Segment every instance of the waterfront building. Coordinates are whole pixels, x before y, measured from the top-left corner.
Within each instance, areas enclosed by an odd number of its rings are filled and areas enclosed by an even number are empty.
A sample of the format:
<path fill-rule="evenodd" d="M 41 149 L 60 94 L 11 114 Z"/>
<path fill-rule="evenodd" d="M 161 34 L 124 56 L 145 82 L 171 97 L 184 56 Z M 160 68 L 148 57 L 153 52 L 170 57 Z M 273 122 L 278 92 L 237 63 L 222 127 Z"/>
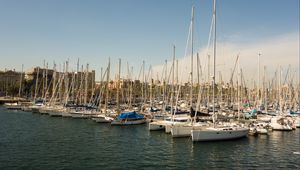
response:
<path fill-rule="evenodd" d="M 24 74 L 22 75 L 22 79 L 21 76 L 21 72 L 17 72 L 14 70 L 6 70 L 4 71 L 0 71 L 0 96 L 14 96 L 18 95 L 20 85 L 21 78 L 22 80 L 24 80 Z"/>

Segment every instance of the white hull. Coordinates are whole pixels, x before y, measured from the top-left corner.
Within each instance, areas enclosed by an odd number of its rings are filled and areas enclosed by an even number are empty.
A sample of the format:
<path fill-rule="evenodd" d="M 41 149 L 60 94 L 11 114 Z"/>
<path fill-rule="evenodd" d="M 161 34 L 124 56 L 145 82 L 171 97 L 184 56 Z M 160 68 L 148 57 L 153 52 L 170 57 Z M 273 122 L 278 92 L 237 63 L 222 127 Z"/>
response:
<path fill-rule="evenodd" d="M 31 110 L 32 113 L 40 113 L 39 110 L 41 106 L 37 106 L 39 107 L 32 107 Z"/>
<path fill-rule="evenodd" d="M 71 113 L 70 113 L 66 111 L 61 113 L 62 117 L 72 117 Z"/>
<path fill-rule="evenodd" d="M 24 106 L 23 108 L 22 106 L 22 111 L 29 112 L 33 111 L 32 110 L 29 106 Z"/>
<path fill-rule="evenodd" d="M 113 118 L 112 117 L 104 116 L 100 116 L 96 117 L 93 117 L 92 120 L 96 121 L 98 123 L 108 123 L 112 122 Z"/>
<path fill-rule="evenodd" d="M 171 133 L 172 137 L 190 137 L 191 135 L 191 130 L 194 128 L 200 128 L 204 126 L 208 126 L 208 124 L 206 123 L 202 123 L 198 122 L 193 124 L 189 123 L 184 124 L 177 122 L 171 126 Z"/>
<path fill-rule="evenodd" d="M 191 133 L 192 137 L 192 141 L 210 141 L 227 140 L 236 139 L 241 138 L 247 136 L 249 130 L 245 128 L 238 127 L 220 128 L 215 128 L 209 127 L 211 128 L 205 128 L 197 130 L 192 130 Z"/>
<path fill-rule="evenodd" d="M 254 126 L 253 128 L 253 126 L 249 128 L 249 135 L 255 135 L 259 134 L 266 135 L 268 134 L 268 130 L 267 127 L 259 126 Z"/>
<path fill-rule="evenodd" d="M 163 122 L 161 121 L 158 121 L 154 122 L 150 122 L 148 126 L 148 129 L 151 131 L 164 130 L 165 128 L 165 126 Z"/>
<path fill-rule="evenodd" d="M 193 128 L 193 126 L 185 125 L 187 126 L 175 126 L 177 125 L 171 127 L 171 133 L 172 137 L 187 137 L 191 136 L 191 131 Z"/>
<path fill-rule="evenodd" d="M 180 122 L 166 121 L 165 126 L 165 133 L 171 133 L 172 127 L 173 126 L 182 126 L 187 124 L 189 122 Z"/>
<path fill-rule="evenodd" d="M 268 134 L 268 130 L 265 128 L 256 128 L 258 134 Z"/>
<path fill-rule="evenodd" d="M 49 111 L 48 114 L 53 117 L 59 117 L 63 115 L 59 112 L 55 110 L 51 111 Z"/>
<path fill-rule="evenodd" d="M 146 119 L 140 119 L 136 120 L 126 120 L 128 121 L 124 120 L 126 121 L 117 120 L 113 120 L 111 123 L 111 125 L 133 125 L 146 123 Z"/>
<path fill-rule="evenodd" d="M 23 106 L 19 104 L 15 103 L 6 103 L 4 104 L 6 108 L 6 109 L 11 110 L 21 110 Z"/>
<path fill-rule="evenodd" d="M 83 119 L 88 118 L 84 115 L 86 114 L 80 113 L 70 113 L 72 118 L 81 118 Z"/>
<path fill-rule="evenodd" d="M 165 133 L 171 133 L 171 125 L 172 127 L 171 123 L 167 124 L 165 126 Z"/>
<path fill-rule="evenodd" d="M 287 125 L 274 124 L 270 124 L 270 125 L 272 128 L 272 130 L 279 131 L 292 131 L 293 129 L 291 126 Z"/>
<path fill-rule="evenodd" d="M 39 113 L 44 114 L 49 114 L 50 110 L 44 109 L 41 108 L 39 111 Z"/>
<path fill-rule="evenodd" d="M 281 117 L 274 117 L 271 119 L 271 123 L 269 124 L 272 129 L 272 130 L 281 131 L 291 131 L 294 129 L 286 122 L 287 120 L 285 118 Z"/>
<path fill-rule="evenodd" d="M 296 117 L 298 118 L 295 118 L 295 123 L 294 124 L 296 128 L 300 128 L 300 117 Z"/>
<path fill-rule="evenodd" d="M 147 128 L 151 131 L 152 130 L 161 130 L 165 129 L 165 133 L 171 133 L 171 126 L 175 124 L 179 124 L 183 125 L 189 123 L 190 121 L 190 117 L 185 115 L 181 115 L 183 116 L 178 116 L 173 118 L 173 122 L 170 117 L 169 120 L 159 120 L 149 123 L 149 128 Z"/>

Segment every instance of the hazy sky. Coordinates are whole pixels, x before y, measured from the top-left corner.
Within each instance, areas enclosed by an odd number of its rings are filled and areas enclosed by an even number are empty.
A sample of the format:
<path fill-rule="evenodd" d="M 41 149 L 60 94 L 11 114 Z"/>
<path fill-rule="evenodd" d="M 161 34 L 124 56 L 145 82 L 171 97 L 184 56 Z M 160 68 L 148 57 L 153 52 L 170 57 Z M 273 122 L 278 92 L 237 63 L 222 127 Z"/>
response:
<path fill-rule="evenodd" d="M 52 68 L 53 61 L 61 63 L 69 58 L 73 70 L 79 57 L 81 64 L 89 63 L 91 68 L 98 70 L 102 67 L 106 67 L 109 56 L 113 62 L 113 66 L 117 66 L 117 59 L 121 57 L 123 66 L 128 62 L 130 66 L 134 66 L 135 73 L 139 70 L 144 59 L 148 67 L 163 64 L 165 59 L 170 59 L 172 55 L 172 45 L 176 44 L 176 54 L 177 58 L 183 59 L 187 40 L 191 14 L 192 5 L 195 4 L 195 48 L 200 50 L 206 48 L 210 27 L 212 15 L 213 0 L 0 0 L 0 70 L 15 68 L 20 71 L 22 63 L 26 69 L 36 65 L 42 66 L 44 58 Z M 287 51 L 291 51 L 285 63 L 291 63 L 296 69 L 299 55 L 299 0 L 218 0 L 217 10 L 218 24 L 218 43 L 225 44 L 227 53 L 232 59 L 231 63 L 234 62 L 234 57 L 238 52 L 247 51 L 247 57 L 252 57 L 256 60 L 258 52 L 268 57 L 268 53 L 264 53 L 264 47 L 276 54 L 283 54 Z M 293 44 L 284 46 L 284 50 L 277 48 L 282 39 Z M 285 56 L 272 58 L 280 62 Z M 268 66 L 274 62 L 278 65 L 275 61 L 271 60 Z"/>

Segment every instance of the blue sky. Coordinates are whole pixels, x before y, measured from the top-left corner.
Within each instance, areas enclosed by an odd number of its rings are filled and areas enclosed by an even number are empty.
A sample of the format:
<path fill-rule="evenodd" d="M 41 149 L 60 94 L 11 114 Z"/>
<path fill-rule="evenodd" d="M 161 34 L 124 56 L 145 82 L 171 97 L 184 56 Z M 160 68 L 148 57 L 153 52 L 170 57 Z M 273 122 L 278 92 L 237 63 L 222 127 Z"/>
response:
<path fill-rule="evenodd" d="M 69 58 L 72 66 L 76 64 L 77 58 L 80 58 L 81 64 L 89 63 L 92 68 L 97 70 L 106 66 L 109 56 L 114 64 L 118 64 L 116 59 L 121 58 L 123 63 L 127 62 L 138 71 L 144 59 L 147 65 L 160 65 L 172 56 L 172 44 L 176 45 L 177 58 L 183 58 L 190 21 L 191 7 L 195 4 L 195 48 L 206 47 L 212 14 L 213 0 L 83 0 L 0 0 L 0 19 L 1 23 L 0 30 L 0 70 L 15 68 L 19 71 L 23 63 L 26 69 L 36 65 L 42 65 L 45 58 L 52 68 L 52 62 L 61 63 Z M 218 41 L 240 44 L 258 41 L 291 33 L 299 32 L 299 0 L 219 0 L 217 5 L 218 15 Z"/>

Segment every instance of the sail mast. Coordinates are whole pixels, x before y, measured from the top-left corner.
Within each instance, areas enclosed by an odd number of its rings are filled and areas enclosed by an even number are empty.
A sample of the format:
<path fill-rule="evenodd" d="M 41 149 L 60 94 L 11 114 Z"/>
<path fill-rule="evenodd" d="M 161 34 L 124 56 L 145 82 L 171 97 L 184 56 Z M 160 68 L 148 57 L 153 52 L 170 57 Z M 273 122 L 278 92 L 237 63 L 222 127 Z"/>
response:
<path fill-rule="evenodd" d="M 22 63 L 22 68 L 20 76 L 20 82 L 19 91 L 19 95 L 18 93 L 19 99 L 21 97 L 22 85 L 23 78 L 22 80 L 23 73 L 23 69 L 24 65 Z"/>
<path fill-rule="evenodd" d="M 194 7 L 193 5 L 192 10 L 191 26 L 191 72 L 190 74 L 191 78 L 191 82 L 190 97 L 190 107 L 192 107 L 193 90 L 193 45 L 194 37 L 193 33 L 194 29 Z"/>
<path fill-rule="evenodd" d="M 107 111 L 108 101 L 109 89 L 109 83 L 110 69 L 110 57 L 109 60 L 107 70 L 107 72 L 106 79 L 107 77 L 106 82 L 106 89 L 105 102 L 105 106 L 104 109 L 105 107 L 104 112 L 106 115 Z"/>
<path fill-rule="evenodd" d="M 214 0 L 214 49 L 213 53 L 214 57 L 213 64 L 214 65 L 213 72 L 213 117 L 214 127 L 215 125 L 215 80 L 216 64 L 216 23 L 217 25 L 216 18 L 216 0 Z"/>
<path fill-rule="evenodd" d="M 39 67 L 37 67 L 36 80 L 35 84 L 36 82 L 35 86 L 35 90 L 34 101 L 35 101 L 38 94 L 37 95 L 38 91 L 38 87 L 39 75 Z"/>
<path fill-rule="evenodd" d="M 258 80 L 258 84 L 257 87 L 258 85 L 257 92 L 257 96 L 258 108 L 260 111 L 260 59 L 261 53 L 259 53 L 258 56 L 258 78 L 257 82 Z"/>
<path fill-rule="evenodd" d="M 120 111 L 120 100 L 119 96 L 120 92 L 120 81 L 121 67 L 121 60 L 119 57 L 119 61 L 118 74 L 117 89 L 117 112 L 119 115 Z"/>
<path fill-rule="evenodd" d="M 173 52 L 172 67 L 172 87 L 171 98 L 171 102 L 170 100 L 171 104 L 171 108 L 172 120 L 173 122 L 173 115 L 175 115 L 175 112 L 173 106 L 174 108 L 174 79 L 175 63 L 175 44 L 173 47 Z"/>

